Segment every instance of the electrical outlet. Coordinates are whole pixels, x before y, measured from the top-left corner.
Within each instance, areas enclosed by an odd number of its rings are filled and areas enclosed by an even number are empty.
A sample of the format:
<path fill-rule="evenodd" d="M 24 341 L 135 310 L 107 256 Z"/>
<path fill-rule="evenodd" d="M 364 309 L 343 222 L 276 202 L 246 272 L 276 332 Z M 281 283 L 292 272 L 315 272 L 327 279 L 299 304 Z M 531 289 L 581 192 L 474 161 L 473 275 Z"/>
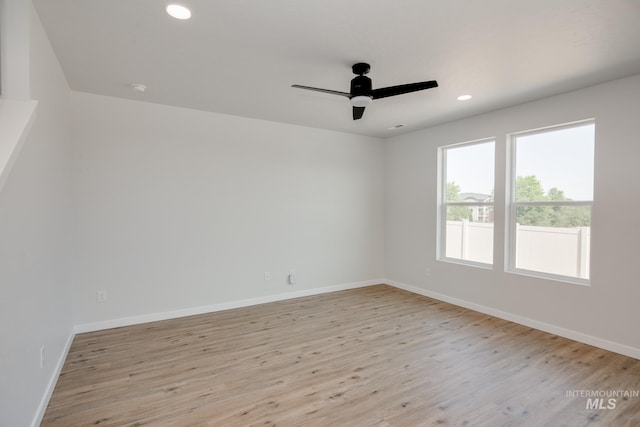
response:
<path fill-rule="evenodd" d="M 290 287 L 293 287 L 296 283 L 296 274 L 295 270 L 290 270 L 288 278 L 288 283 Z"/>
<path fill-rule="evenodd" d="M 264 272 L 264 280 L 266 281 L 270 281 L 271 279 L 271 273 L 269 272 Z"/>
<path fill-rule="evenodd" d="M 97 291 L 97 301 L 98 303 L 102 303 L 107 301 L 107 291 L 105 290 L 101 290 Z"/>
<path fill-rule="evenodd" d="M 42 346 L 40 349 L 40 367 L 41 369 L 44 368 L 45 364 L 45 346 Z"/>

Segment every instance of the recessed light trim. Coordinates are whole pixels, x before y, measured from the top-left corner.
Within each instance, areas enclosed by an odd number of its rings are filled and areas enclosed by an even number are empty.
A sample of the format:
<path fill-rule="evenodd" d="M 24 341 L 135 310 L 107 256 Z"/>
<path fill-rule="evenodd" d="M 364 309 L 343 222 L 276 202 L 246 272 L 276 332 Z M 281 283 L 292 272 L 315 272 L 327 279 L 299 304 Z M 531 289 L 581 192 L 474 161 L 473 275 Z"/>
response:
<path fill-rule="evenodd" d="M 176 4 L 171 4 L 166 7 L 166 12 L 171 16 L 176 19 L 185 20 L 191 18 L 191 11 L 184 6 Z"/>
<path fill-rule="evenodd" d="M 472 96 L 468 94 L 464 94 L 457 97 L 457 100 L 462 101 L 466 101 L 471 99 L 472 97 Z"/>

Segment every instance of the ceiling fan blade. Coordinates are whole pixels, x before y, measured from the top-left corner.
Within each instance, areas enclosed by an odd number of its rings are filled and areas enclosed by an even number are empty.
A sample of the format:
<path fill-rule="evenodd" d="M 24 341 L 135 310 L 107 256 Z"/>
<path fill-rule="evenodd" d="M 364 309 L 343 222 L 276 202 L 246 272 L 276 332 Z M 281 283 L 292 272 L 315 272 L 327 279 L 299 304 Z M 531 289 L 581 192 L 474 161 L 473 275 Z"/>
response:
<path fill-rule="evenodd" d="M 399 95 L 422 90 L 438 87 L 437 81 L 433 80 L 434 81 L 429 81 L 414 83 L 400 85 L 383 88 L 375 89 L 371 92 L 372 99 L 376 99 Z"/>
<path fill-rule="evenodd" d="M 310 90 L 320 92 L 343 96 L 350 98 L 351 96 L 349 93 L 331 90 L 312 87 L 300 85 L 293 85 L 290 87 L 301 89 Z"/>
<path fill-rule="evenodd" d="M 364 113 L 365 109 L 365 107 L 355 107 L 354 105 L 353 110 L 353 120 L 356 120 L 361 119 Z"/>

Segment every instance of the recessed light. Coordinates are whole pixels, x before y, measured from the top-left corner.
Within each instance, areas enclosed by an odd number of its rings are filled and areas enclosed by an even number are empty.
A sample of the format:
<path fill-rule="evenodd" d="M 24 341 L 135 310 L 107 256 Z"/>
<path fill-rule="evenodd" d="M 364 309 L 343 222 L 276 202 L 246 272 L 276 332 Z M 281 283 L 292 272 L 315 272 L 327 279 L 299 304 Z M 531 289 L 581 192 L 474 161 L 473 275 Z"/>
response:
<path fill-rule="evenodd" d="M 171 4 L 166 7 L 166 12 L 171 16 L 177 19 L 184 20 L 191 18 L 191 13 L 189 9 L 183 6 L 176 4 Z"/>
<path fill-rule="evenodd" d="M 457 97 L 457 100 L 461 101 L 465 101 L 471 99 L 472 97 L 471 95 L 465 94 L 466 95 L 461 95 Z"/>
<path fill-rule="evenodd" d="M 389 130 L 393 130 L 401 128 L 407 125 L 403 124 L 398 124 L 393 126 L 392 126 L 387 129 Z"/>

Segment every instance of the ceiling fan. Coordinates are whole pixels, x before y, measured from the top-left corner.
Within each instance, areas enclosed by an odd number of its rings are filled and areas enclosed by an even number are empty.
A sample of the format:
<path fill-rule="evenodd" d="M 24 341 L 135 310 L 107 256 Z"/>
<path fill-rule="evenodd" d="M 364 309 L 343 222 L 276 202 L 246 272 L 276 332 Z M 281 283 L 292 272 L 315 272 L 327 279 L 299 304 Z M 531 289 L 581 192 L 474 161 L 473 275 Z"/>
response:
<path fill-rule="evenodd" d="M 351 87 L 349 93 L 331 90 L 299 85 L 291 85 L 295 88 L 303 89 L 327 93 L 347 97 L 350 101 L 353 108 L 353 120 L 357 120 L 362 118 L 366 106 L 370 105 L 374 99 L 389 97 L 432 88 L 439 87 L 436 80 L 399 85 L 376 89 L 373 89 L 371 79 L 364 75 L 370 72 L 370 65 L 366 63 L 357 63 L 352 66 L 352 70 L 356 77 L 351 80 Z"/>

